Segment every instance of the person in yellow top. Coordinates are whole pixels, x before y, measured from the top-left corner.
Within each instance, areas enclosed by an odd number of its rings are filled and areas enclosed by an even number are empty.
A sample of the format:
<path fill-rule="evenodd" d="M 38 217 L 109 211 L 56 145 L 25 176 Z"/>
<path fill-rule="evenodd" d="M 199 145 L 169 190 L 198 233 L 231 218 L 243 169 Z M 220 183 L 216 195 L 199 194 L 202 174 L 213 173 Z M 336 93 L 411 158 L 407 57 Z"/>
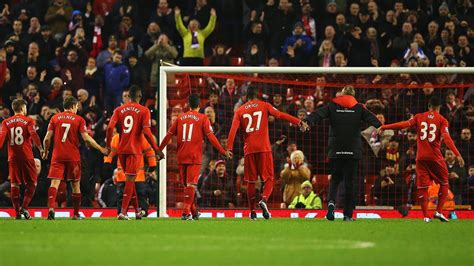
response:
<path fill-rule="evenodd" d="M 183 39 L 183 50 L 184 48 L 183 57 L 181 60 L 180 65 L 185 66 L 202 66 L 204 63 L 204 44 L 205 40 L 213 31 L 215 27 L 216 21 L 216 11 L 212 8 L 210 12 L 210 19 L 208 25 L 204 29 L 200 30 L 200 25 L 198 21 L 194 19 L 190 21 L 187 28 L 184 25 L 181 16 L 181 11 L 177 6 L 174 10 L 175 14 L 176 27 L 179 33 Z"/>
<path fill-rule="evenodd" d="M 141 212 L 141 216 L 147 216 L 148 212 L 148 204 L 146 198 L 146 184 L 145 159 L 147 160 L 148 168 L 148 173 L 153 173 L 156 167 L 157 163 L 155 153 L 148 142 L 144 136 L 142 136 L 142 151 L 144 156 L 142 158 L 139 171 L 135 180 L 137 194 L 131 199 L 132 205 L 138 205 L 133 209 L 137 210 L 139 205 Z M 118 170 L 116 182 L 117 182 L 117 210 L 119 214 L 121 211 L 121 206 L 126 178 L 119 160 L 117 160 L 117 170 Z M 116 151 L 119 141 L 119 134 L 115 134 L 111 142 L 111 151 L 108 156 L 104 156 L 104 163 L 112 163 L 113 157 L 117 155 Z M 138 214 L 137 217 L 141 217 Z"/>
<path fill-rule="evenodd" d="M 318 195 L 313 192 L 313 188 L 311 182 L 307 180 L 302 183 L 301 188 L 302 191 L 298 196 L 294 197 L 293 201 L 291 203 L 288 208 L 293 209 L 297 208 L 300 209 L 322 209 L 322 204 L 321 199 Z"/>

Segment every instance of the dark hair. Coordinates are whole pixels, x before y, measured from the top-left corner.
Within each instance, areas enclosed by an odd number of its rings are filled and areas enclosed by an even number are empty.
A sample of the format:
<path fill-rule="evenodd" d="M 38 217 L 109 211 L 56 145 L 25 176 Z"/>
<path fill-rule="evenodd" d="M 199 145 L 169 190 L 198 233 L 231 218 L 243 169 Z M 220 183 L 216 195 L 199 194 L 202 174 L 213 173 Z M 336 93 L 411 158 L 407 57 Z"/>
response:
<path fill-rule="evenodd" d="M 141 100 L 142 96 L 142 93 L 140 87 L 136 86 L 137 85 L 132 85 L 129 89 L 129 91 L 130 99 L 137 102 Z"/>
<path fill-rule="evenodd" d="M 258 96 L 258 92 L 259 94 L 258 88 L 251 86 L 250 85 L 247 89 L 247 97 L 249 100 L 256 99 Z"/>
<path fill-rule="evenodd" d="M 115 49 L 113 52 L 113 55 L 119 54 L 119 55 L 123 56 L 123 52 L 119 49 Z"/>
<path fill-rule="evenodd" d="M 22 107 L 27 105 L 27 102 L 23 99 L 15 99 L 14 101 L 13 99 L 12 105 L 11 105 L 14 112 L 17 113 L 21 112 L 22 108 Z"/>
<path fill-rule="evenodd" d="M 63 104 L 64 109 L 70 109 L 74 107 L 78 102 L 78 101 L 75 97 L 71 96 L 68 96 L 64 99 Z"/>
<path fill-rule="evenodd" d="M 430 98 L 429 103 L 429 107 L 433 108 L 440 107 L 441 105 L 441 100 L 437 97 L 434 96 Z"/>
<path fill-rule="evenodd" d="M 188 99 L 188 102 L 191 108 L 191 109 L 195 109 L 199 107 L 200 103 L 200 96 L 198 94 L 194 93 L 190 95 Z"/>

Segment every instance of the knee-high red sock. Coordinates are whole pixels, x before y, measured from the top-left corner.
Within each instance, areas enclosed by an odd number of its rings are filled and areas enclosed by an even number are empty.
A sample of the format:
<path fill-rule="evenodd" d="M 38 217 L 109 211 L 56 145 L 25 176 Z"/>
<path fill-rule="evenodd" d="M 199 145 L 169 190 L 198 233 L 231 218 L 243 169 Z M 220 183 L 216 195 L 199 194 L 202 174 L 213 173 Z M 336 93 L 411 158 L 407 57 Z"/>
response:
<path fill-rule="evenodd" d="M 130 204 L 131 199 L 133 195 L 133 192 L 135 187 L 135 183 L 132 181 L 126 181 L 125 184 L 123 197 L 121 209 L 121 213 L 126 216 L 128 208 Z"/>
<path fill-rule="evenodd" d="M 136 186 L 134 186 L 133 194 L 131 199 L 131 203 L 134 208 L 135 212 L 138 212 L 139 208 L 138 200 L 138 196 L 136 190 Z"/>
<path fill-rule="evenodd" d="M 273 178 L 269 178 L 265 181 L 263 189 L 262 198 L 266 201 L 268 200 L 272 193 L 274 185 L 274 180 Z"/>
<path fill-rule="evenodd" d="M 48 208 L 54 208 L 56 203 L 57 188 L 53 187 L 49 187 L 48 192 Z"/>
<path fill-rule="evenodd" d="M 184 201 L 184 206 L 183 213 L 188 214 L 190 214 L 191 210 L 191 205 L 193 204 L 194 200 L 194 195 L 195 191 L 193 186 L 186 186 L 184 189 L 185 194 Z"/>
<path fill-rule="evenodd" d="M 79 209 L 81 202 L 81 193 L 72 193 L 72 198 L 74 211 L 74 215 L 78 216 L 79 214 Z"/>
<path fill-rule="evenodd" d="M 36 184 L 34 183 L 27 183 L 26 185 L 26 189 L 25 189 L 23 201 L 22 206 L 25 209 L 27 209 L 31 200 L 33 197 L 35 192 L 36 186 Z"/>
<path fill-rule="evenodd" d="M 20 188 L 16 186 L 11 186 L 11 198 L 12 204 L 16 212 L 20 211 L 19 210 L 20 204 Z"/>
<path fill-rule="evenodd" d="M 440 185 L 439 193 L 438 194 L 438 198 L 437 211 L 441 214 L 445 203 L 447 199 L 449 188 L 450 187 L 446 184 L 447 185 Z"/>
<path fill-rule="evenodd" d="M 196 215 L 198 212 L 196 204 L 193 202 L 191 205 L 190 209 L 191 213 L 191 214 Z"/>
<path fill-rule="evenodd" d="M 255 196 L 256 192 L 255 183 L 249 182 L 247 185 L 247 197 L 250 211 L 254 211 L 255 209 Z"/>
<path fill-rule="evenodd" d="M 428 188 L 419 188 L 418 191 L 418 196 L 419 202 L 421 206 L 423 213 L 424 217 L 429 217 L 428 212 L 428 205 L 429 199 Z"/>

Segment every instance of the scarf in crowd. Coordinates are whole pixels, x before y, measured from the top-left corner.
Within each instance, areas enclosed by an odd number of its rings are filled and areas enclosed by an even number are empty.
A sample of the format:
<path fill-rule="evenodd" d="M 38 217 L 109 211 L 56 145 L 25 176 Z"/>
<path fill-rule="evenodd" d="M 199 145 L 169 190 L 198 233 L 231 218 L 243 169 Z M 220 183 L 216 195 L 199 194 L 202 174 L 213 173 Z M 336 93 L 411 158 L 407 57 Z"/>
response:
<path fill-rule="evenodd" d="M 198 39 L 198 33 L 197 31 L 193 31 L 192 33 L 191 31 L 192 36 L 191 47 L 193 49 L 198 49 L 200 47 Z"/>
<path fill-rule="evenodd" d="M 99 53 L 102 49 L 103 44 L 102 41 L 101 31 L 101 27 L 97 26 L 95 26 L 94 29 L 94 33 L 92 43 L 92 48 L 90 54 L 90 56 L 96 58 Z"/>
<path fill-rule="evenodd" d="M 86 77 L 87 75 L 91 76 L 97 71 L 97 67 L 92 68 L 94 69 L 88 69 L 86 68 L 85 73 Z"/>

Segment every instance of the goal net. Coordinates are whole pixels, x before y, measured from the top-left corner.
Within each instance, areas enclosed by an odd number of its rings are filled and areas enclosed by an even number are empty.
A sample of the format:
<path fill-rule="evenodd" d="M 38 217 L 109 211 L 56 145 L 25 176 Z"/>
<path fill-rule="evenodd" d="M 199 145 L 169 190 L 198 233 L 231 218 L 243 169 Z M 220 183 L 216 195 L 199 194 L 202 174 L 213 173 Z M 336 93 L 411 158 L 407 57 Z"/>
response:
<path fill-rule="evenodd" d="M 473 204 L 474 186 L 469 167 L 473 163 L 470 132 L 474 121 L 474 70 L 469 68 L 342 68 L 200 67 L 162 67 L 160 72 L 159 107 L 159 139 L 163 139 L 171 122 L 181 113 L 188 111 L 187 97 L 192 93 L 198 93 L 201 97 L 201 111 L 210 118 L 216 136 L 225 147 L 235 108 L 245 102 L 246 89 L 250 86 L 259 88 L 260 98 L 274 105 L 279 110 L 301 118 L 329 102 L 342 87 L 350 85 L 356 88 L 356 99 L 376 115 L 382 123 L 390 123 L 408 119 L 417 113 L 426 111 L 429 98 L 435 95 L 443 100 L 441 112 L 449 121 L 451 135 L 467 163 L 464 169 L 455 165 L 450 168 L 451 195 L 448 206 Z M 412 129 L 397 131 L 387 131 L 379 137 L 373 129 L 365 125 L 360 129 L 363 142 L 363 158 L 360 162 L 358 178 L 354 181 L 357 194 L 356 205 L 374 208 L 381 206 L 395 207 L 417 205 L 415 182 L 416 131 Z M 326 208 L 330 175 L 327 153 L 329 123 L 325 121 L 313 126 L 310 132 L 302 133 L 297 128 L 283 121 L 271 119 L 269 123 L 269 133 L 274 158 L 275 186 L 269 202 L 269 208 L 303 207 L 291 205 L 292 201 L 301 191 L 302 183 L 307 180 L 311 183 L 313 190 L 321 200 L 321 204 L 313 204 L 315 208 Z M 204 142 L 202 168 L 196 198 L 199 208 L 225 209 L 230 208 L 247 208 L 246 185 L 243 179 L 243 143 L 238 134 L 234 147 L 234 159 L 220 163 L 221 158 L 208 141 Z M 176 141 L 174 137 L 166 152 L 166 160 L 160 161 L 160 216 L 165 216 L 166 208 L 181 208 L 184 196 L 183 186 L 178 174 Z M 295 159 L 290 155 L 298 150 L 303 152 L 305 172 L 295 168 Z M 339 188 L 338 203 L 342 207 L 343 189 L 342 183 Z M 450 153 L 443 148 L 443 154 L 451 164 Z M 436 201 L 436 185 L 432 189 L 432 202 Z"/>

